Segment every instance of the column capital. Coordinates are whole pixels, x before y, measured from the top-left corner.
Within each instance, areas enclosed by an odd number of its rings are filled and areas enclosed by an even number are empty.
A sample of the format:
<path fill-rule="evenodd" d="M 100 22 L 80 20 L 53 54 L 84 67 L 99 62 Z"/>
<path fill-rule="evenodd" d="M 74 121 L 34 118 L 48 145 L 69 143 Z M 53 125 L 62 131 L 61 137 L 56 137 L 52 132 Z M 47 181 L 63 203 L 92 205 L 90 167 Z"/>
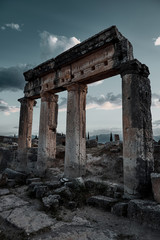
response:
<path fill-rule="evenodd" d="M 69 86 L 67 86 L 67 90 L 68 92 L 71 91 L 82 91 L 87 93 L 88 88 L 86 84 L 81 84 L 75 83 Z"/>
<path fill-rule="evenodd" d="M 17 100 L 22 104 L 20 105 L 26 105 L 33 104 L 33 106 L 36 106 L 37 103 L 38 102 L 33 99 L 25 97 L 21 98 Z"/>
<path fill-rule="evenodd" d="M 127 62 L 121 65 L 120 72 L 122 77 L 127 74 L 138 74 L 145 77 L 149 77 L 148 76 L 150 73 L 148 67 L 144 64 L 143 64 L 136 59 L 134 59 L 132 60 Z"/>
<path fill-rule="evenodd" d="M 58 95 L 54 94 L 55 93 L 45 92 L 41 92 L 40 97 L 41 95 L 41 100 L 45 102 L 45 101 L 48 102 L 56 102 L 57 104 L 58 99 Z"/>

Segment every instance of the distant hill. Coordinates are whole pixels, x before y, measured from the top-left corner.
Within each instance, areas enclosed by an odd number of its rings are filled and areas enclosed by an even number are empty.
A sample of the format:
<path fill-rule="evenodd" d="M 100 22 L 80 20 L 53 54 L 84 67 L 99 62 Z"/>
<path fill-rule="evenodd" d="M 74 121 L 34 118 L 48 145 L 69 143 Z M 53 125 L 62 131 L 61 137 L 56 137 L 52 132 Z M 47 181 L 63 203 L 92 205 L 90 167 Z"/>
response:
<path fill-rule="evenodd" d="M 103 144 L 107 142 L 110 142 L 110 134 L 101 134 L 97 135 L 98 137 L 98 143 L 103 143 Z M 157 143 L 160 139 L 160 135 L 156 136 L 153 136 L 153 138 Z M 96 139 L 96 135 L 92 135 L 94 136 L 90 136 L 90 139 Z M 123 142 L 123 139 L 122 134 L 119 134 L 121 142 L 122 140 Z M 113 142 L 114 140 L 114 134 L 112 134 L 113 138 Z"/>

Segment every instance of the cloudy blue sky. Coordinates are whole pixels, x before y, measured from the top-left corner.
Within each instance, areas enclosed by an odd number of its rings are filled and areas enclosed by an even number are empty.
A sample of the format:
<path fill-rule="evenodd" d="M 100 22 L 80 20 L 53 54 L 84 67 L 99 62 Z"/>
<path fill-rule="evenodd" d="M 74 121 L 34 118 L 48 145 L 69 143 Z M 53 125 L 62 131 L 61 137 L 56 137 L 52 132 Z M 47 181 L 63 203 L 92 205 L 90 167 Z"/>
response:
<path fill-rule="evenodd" d="M 157 129 L 155 133 L 160 134 L 160 85 L 159 81 L 160 75 L 160 0 L 111 0 L 83 0 L 79 1 L 67 0 L 69 1 L 61 0 L 56 1 L 50 0 L 13 0 L 1 0 L 0 3 L 0 135 L 8 135 L 17 134 L 19 121 L 19 103 L 17 99 L 23 97 L 23 89 L 25 82 L 23 76 L 24 71 L 35 66 L 48 59 L 56 56 L 70 47 L 111 26 L 116 25 L 121 33 L 132 43 L 134 51 L 134 57 L 147 65 L 150 70 L 150 76 L 152 91 L 152 111 L 153 127 Z M 87 107 L 87 131 L 101 130 L 106 133 L 108 129 L 117 129 L 116 131 L 122 128 L 121 97 L 121 80 L 119 75 L 99 82 L 88 86 Z M 65 132 L 66 114 L 66 92 L 59 94 L 59 108 L 58 131 Z M 40 102 L 39 100 L 34 110 L 33 123 L 33 135 L 38 133 Z"/>

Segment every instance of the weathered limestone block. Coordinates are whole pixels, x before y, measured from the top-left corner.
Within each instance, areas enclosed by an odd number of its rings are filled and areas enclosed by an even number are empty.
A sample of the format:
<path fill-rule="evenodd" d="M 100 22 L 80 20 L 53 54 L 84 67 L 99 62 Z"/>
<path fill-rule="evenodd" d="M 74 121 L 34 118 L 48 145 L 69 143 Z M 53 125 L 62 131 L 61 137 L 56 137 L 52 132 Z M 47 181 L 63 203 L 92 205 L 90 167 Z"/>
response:
<path fill-rule="evenodd" d="M 7 178 L 10 179 L 14 179 L 16 183 L 25 183 L 27 176 L 26 174 L 13 170 L 12 169 L 6 168 L 3 172 L 3 174 L 6 174 Z"/>
<path fill-rule="evenodd" d="M 112 206 L 116 203 L 117 203 L 117 200 L 109 197 L 104 196 L 100 196 L 100 195 L 98 196 L 94 196 L 90 197 L 87 201 L 88 204 L 92 206 L 103 208 L 106 210 L 109 210 L 110 211 Z"/>
<path fill-rule="evenodd" d="M 150 109 L 151 103 L 151 95 L 150 82 L 147 76 L 149 75 L 149 71 L 147 67 L 136 60 L 134 60 L 129 63 L 123 65 L 121 69 L 122 82 L 123 120 L 123 142 L 124 176 L 124 187 L 125 195 L 132 198 L 138 197 L 145 196 L 151 193 L 151 185 L 150 174 L 153 170 L 154 165 L 153 162 L 153 145 L 152 134 L 151 113 Z"/>
<path fill-rule="evenodd" d="M 112 207 L 111 212 L 116 215 L 118 216 L 122 216 L 126 217 L 127 215 L 128 203 L 122 202 L 118 202 L 120 203 L 117 203 Z"/>
<path fill-rule="evenodd" d="M 156 202 L 160 203 L 160 173 L 151 173 L 151 179 L 152 185 L 152 189 L 155 201 L 158 201 Z"/>
<path fill-rule="evenodd" d="M 66 138 L 65 159 L 65 169 L 64 173 L 65 177 L 70 178 L 74 178 L 79 177 L 85 174 L 86 156 L 86 100 L 87 86 L 85 85 L 79 85 L 75 84 L 70 86 L 67 90 L 68 90 L 67 114 Z"/>
<path fill-rule="evenodd" d="M 38 154 L 37 167 L 37 171 L 39 175 L 43 175 L 44 174 L 46 169 L 52 167 L 56 154 L 56 130 L 57 126 L 58 106 L 57 102 L 58 100 L 58 95 L 55 95 L 51 93 L 41 93 L 41 103 L 40 122 L 39 133 Z"/>
<path fill-rule="evenodd" d="M 159 230 L 160 222 L 160 205 L 153 201 L 145 200 L 140 200 L 137 199 L 129 201 L 128 208 L 128 216 L 129 218 L 138 222 L 141 224 L 146 225 L 154 229 L 155 229 Z"/>
<path fill-rule="evenodd" d="M 21 104 L 20 112 L 19 129 L 18 148 L 18 155 L 17 170 L 20 171 L 24 171 L 24 173 L 27 169 L 27 148 L 30 148 L 31 146 L 32 127 L 33 109 L 33 105 L 34 107 L 36 103 L 35 100 L 27 98 L 26 99 L 25 97 L 18 100 Z"/>

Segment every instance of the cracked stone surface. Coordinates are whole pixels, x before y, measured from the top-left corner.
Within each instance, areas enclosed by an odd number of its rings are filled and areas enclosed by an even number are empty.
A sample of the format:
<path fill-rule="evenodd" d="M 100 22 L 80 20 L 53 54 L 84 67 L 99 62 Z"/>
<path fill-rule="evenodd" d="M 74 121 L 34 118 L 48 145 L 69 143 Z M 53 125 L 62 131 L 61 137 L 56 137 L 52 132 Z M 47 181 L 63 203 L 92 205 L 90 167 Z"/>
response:
<path fill-rule="evenodd" d="M 32 234 L 40 230 L 42 230 L 45 228 L 49 227 L 54 224 L 54 220 L 52 219 L 44 213 L 36 210 L 34 210 L 34 208 L 30 206 L 24 206 L 22 207 L 16 208 L 11 210 L 5 211 L 1 213 L 0 214 L 0 215 L 3 219 L 8 221 L 10 223 L 15 227 L 22 230 L 28 235 L 32 233 Z"/>
<path fill-rule="evenodd" d="M 13 194 L 9 194 L 11 195 L 8 195 L 0 197 L 0 212 L 15 208 L 16 207 L 18 207 L 23 206 L 28 204 L 28 202 L 21 199 Z"/>

